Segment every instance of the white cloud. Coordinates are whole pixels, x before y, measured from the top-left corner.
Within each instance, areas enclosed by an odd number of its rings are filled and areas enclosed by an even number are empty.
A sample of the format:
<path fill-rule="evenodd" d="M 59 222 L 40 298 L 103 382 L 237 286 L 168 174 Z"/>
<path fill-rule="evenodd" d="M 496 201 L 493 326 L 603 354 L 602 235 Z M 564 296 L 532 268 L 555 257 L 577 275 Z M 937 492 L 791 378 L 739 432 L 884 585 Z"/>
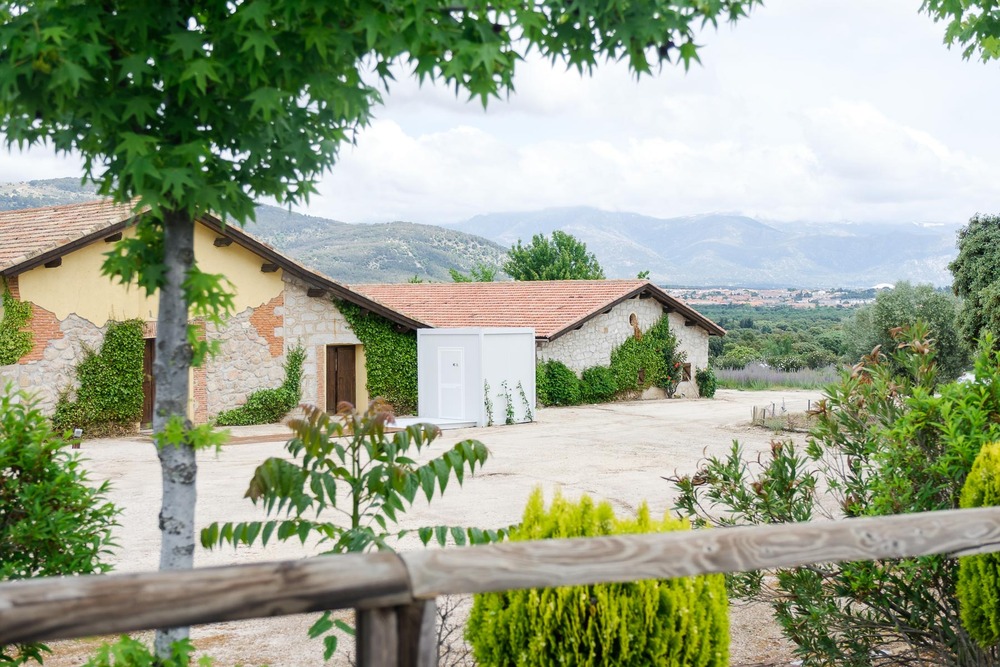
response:
<path fill-rule="evenodd" d="M 859 0 L 773 1 L 748 20 L 705 37 L 704 64 L 685 75 L 680 68 L 666 68 L 659 76 L 635 81 L 622 63 L 602 67 L 590 79 L 538 62 L 524 63 L 515 96 L 483 113 L 478 104 L 459 103 L 449 91 L 406 84 L 399 98 L 390 96 L 381 117 L 324 184 L 325 200 L 316 202 L 312 210 L 348 219 L 376 220 L 391 217 L 427 222 L 456 220 L 484 212 L 582 204 L 666 216 L 721 210 L 739 211 L 779 220 L 963 221 L 975 210 L 995 210 L 1000 204 L 1000 190 L 990 177 L 992 156 L 1000 149 L 1000 137 L 979 128 L 990 127 L 995 70 L 965 62 L 941 45 L 941 29 L 904 0 L 872 4 Z"/>
<path fill-rule="evenodd" d="M 666 67 L 656 76 L 636 80 L 622 63 L 604 64 L 590 78 L 534 59 L 521 65 L 514 95 L 483 110 L 478 101 L 466 102 L 444 86 L 418 85 L 401 73 L 372 125 L 360 134 L 357 147 L 344 147 L 340 162 L 323 181 L 307 212 L 348 220 L 454 221 L 485 212 L 582 204 L 666 216 L 725 210 L 780 220 L 964 221 L 974 212 L 1000 209 L 1000 188 L 991 176 L 993 158 L 1000 150 L 1000 133 L 993 132 L 997 68 L 965 61 L 941 45 L 942 28 L 920 14 L 909 0 L 771 0 L 748 19 L 703 35 L 702 67 Z M 0 156 L 0 178 L 20 180 L 78 173 L 78 163 L 35 151 L 28 156 Z"/>
<path fill-rule="evenodd" d="M 0 148 L 0 182 L 14 182 L 65 177 L 74 177 L 79 178 L 82 174 L 82 160 L 70 156 L 56 155 L 54 150 L 41 146 L 22 152 L 16 149 L 10 151 Z"/>

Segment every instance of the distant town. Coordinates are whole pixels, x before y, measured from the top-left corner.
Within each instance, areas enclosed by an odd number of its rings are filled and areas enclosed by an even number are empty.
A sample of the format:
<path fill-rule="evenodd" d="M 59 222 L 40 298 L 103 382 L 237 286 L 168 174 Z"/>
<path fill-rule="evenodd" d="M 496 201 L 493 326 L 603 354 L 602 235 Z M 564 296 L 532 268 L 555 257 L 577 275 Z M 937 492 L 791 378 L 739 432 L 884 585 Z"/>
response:
<path fill-rule="evenodd" d="M 892 288 L 892 284 L 881 284 L 870 288 L 807 289 L 803 288 L 760 288 L 702 287 L 698 288 L 684 287 L 666 287 L 669 293 L 694 306 L 701 304 L 723 305 L 784 306 L 807 309 L 821 306 L 850 308 L 859 306 L 873 301 L 878 291 Z"/>

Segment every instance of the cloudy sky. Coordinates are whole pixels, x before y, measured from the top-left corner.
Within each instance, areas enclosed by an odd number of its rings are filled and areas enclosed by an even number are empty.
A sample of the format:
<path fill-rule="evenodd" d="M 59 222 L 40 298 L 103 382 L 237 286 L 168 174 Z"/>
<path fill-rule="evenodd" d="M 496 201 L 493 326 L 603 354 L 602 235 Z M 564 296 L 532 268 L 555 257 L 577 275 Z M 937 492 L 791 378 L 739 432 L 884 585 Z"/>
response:
<path fill-rule="evenodd" d="M 1000 94 L 1000 65 L 963 60 L 960 51 L 942 45 L 943 26 L 918 13 L 920 0 L 771 0 L 747 20 L 703 35 L 702 65 L 685 74 L 683 68 L 667 66 L 657 75 L 636 81 L 621 64 L 604 65 L 590 79 L 541 62 L 527 62 L 519 71 L 516 94 L 483 110 L 479 103 L 457 99 L 452 91 L 400 80 L 392 89 L 373 124 L 348 148 L 305 212 L 350 221 L 406 220 L 430 223 L 457 221 L 482 213 L 581 205 L 667 217 L 709 212 L 737 212 L 777 221 L 879 221 L 964 222 L 975 212 L 1000 212 L 1000 181 L 993 158 L 1000 154 L 1000 126 L 996 115 Z M 0 156 L 0 181 L 75 175 L 75 163 L 34 152 Z"/>

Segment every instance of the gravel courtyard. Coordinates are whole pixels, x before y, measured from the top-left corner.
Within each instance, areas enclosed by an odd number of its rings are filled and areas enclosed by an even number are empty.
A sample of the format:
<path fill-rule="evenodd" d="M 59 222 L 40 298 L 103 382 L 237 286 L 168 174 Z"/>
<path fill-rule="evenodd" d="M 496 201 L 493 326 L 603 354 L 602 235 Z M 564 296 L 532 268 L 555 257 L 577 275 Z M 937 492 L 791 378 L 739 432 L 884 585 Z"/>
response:
<path fill-rule="evenodd" d="M 661 476 L 693 472 L 705 454 L 723 454 L 737 438 L 749 453 L 768 449 L 772 433 L 749 425 L 752 406 L 775 405 L 794 411 L 805 410 L 807 400 L 819 399 L 819 392 L 797 391 L 744 392 L 720 390 L 714 400 L 666 400 L 623 402 L 596 406 L 540 409 L 533 424 L 446 431 L 432 449 L 439 451 L 465 438 L 475 438 L 488 445 L 492 454 L 485 468 L 428 505 L 421 498 L 407 514 L 402 527 L 439 524 L 502 527 L 518 521 L 529 493 L 539 484 L 549 497 L 557 488 L 570 497 L 583 493 L 611 502 L 618 513 L 632 512 L 645 499 L 654 514 L 669 511 L 674 499 L 672 488 Z M 80 451 L 94 480 L 111 480 L 111 499 L 124 509 L 116 535 L 119 548 L 111 559 L 119 573 L 157 569 L 159 542 L 157 515 L 160 502 L 160 475 L 155 451 L 148 438 L 87 440 Z M 255 466 L 269 456 L 281 455 L 288 430 L 281 426 L 231 428 L 234 441 L 217 454 L 206 451 L 199 456 L 198 526 L 217 521 L 262 519 L 263 515 L 243 495 Z M 322 644 L 305 636 L 314 614 L 200 627 L 192 630 L 196 645 L 218 659 L 217 665 L 270 665 L 274 667 L 322 664 Z M 732 665 L 785 664 L 791 655 L 764 608 L 732 606 Z M 250 549 L 196 550 L 196 566 L 303 557 L 318 552 L 315 544 L 293 542 Z M 96 644 L 96 639 L 53 643 L 55 654 L 46 660 L 47 665 L 79 665 Z M 348 664 L 341 654 L 332 664 Z M 400 548 L 421 548 L 407 542 Z"/>

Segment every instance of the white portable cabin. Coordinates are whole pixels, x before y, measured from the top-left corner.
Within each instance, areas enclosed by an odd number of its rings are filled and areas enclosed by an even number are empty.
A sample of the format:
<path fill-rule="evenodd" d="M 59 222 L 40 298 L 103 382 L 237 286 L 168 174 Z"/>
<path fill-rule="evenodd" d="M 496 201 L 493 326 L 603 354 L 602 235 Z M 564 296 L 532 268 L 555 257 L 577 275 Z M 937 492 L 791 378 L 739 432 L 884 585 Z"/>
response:
<path fill-rule="evenodd" d="M 484 426 L 490 424 L 504 424 L 507 420 L 508 401 L 513 411 L 513 423 L 530 421 L 535 410 L 535 336 L 533 328 L 450 328 L 418 329 L 418 414 L 420 419 L 433 420 L 437 425 L 454 424 Z"/>

